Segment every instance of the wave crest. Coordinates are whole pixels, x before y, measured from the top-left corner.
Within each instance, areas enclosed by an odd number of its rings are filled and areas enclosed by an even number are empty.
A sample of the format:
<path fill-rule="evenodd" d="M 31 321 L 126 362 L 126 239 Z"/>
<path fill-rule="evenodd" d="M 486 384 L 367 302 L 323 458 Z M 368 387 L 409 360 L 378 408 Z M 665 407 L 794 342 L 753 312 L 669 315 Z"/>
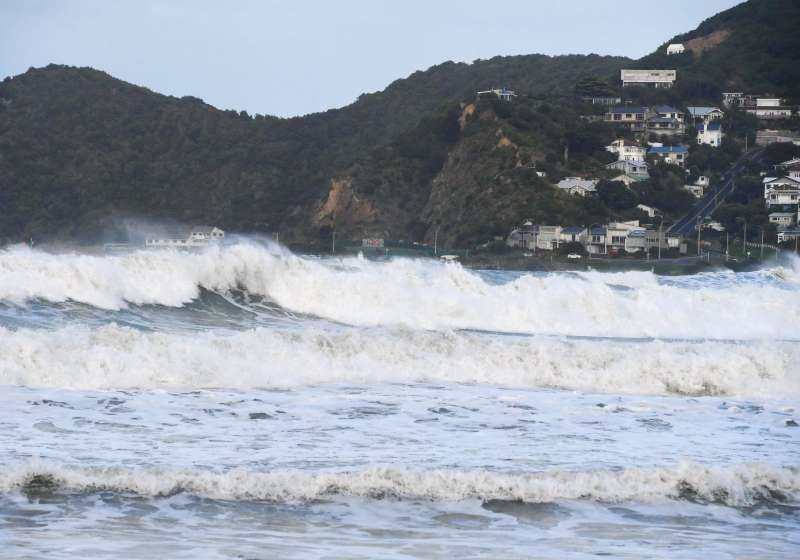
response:
<path fill-rule="evenodd" d="M 0 383 L 85 389 L 154 388 L 232 388 L 287 387 L 324 383 L 438 382 L 481 383 L 510 386 L 559 388 L 595 392 L 705 395 L 789 396 L 800 395 L 800 347 L 794 342 L 725 343 L 721 342 L 641 342 L 386 329 L 305 326 L 295 329 L 260 328 L 236 332 L 207 331 L 183 333 L 145 332 L 126 327 L 110 325 L 95 329 L 77 325 L 56 330 L 0 330 Z"/>
<path fill-rule="evenodd" d="M 156 497 L 187 493 L 215 499 L 260 500 L 285 503 L 326 499 L 338 496 L 375 498 L 418 499 L 436 501 L 487 500 L 512 500 L 530 503 L 544 503 L 562 500 L 591 500 L 603 502 L 654 501 L 666 499 L 689 499 L 722 503 L 733 506 L 747 506 L 763 501 L 795 501 L 800 490 L 800 474 L 796 469 L 757 464 L 712 467 L 694 463 L 685 463 L 673 468 L 628 468 L 617 471 L 593 471 L 587 472 L 551 471 L 521 474 L 506 474 L 483 470 L 425 470 L 395 467 L 372 467 L 350 472 L 311 472 L 300 470 L 279 470 L 267 472 L 232 470 L 224 473 L 195 470 L 105 468 L 78 468 L 36 464 L 5 467 L 0 475 L 0 491 L 49 491 L 57 489 L 82 492 L 110 491 Z"/>

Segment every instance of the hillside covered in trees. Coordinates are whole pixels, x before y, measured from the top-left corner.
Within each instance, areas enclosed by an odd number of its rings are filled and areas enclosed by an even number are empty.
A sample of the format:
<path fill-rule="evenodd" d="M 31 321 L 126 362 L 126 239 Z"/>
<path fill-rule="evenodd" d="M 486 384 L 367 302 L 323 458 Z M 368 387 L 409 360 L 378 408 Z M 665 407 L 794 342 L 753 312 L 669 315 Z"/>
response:
<path fill-rule="evenodd" d="M 654 202 L 677 216 L 689 202 L 676 187 L 683 181 L 670 168 L 655 172 L 653 180 L 620 197 L 613 186 L 603 186 L 600 198 L 580 200 L 556 191 L 550 183 L 568 175 L 590 173 L 608 178 L 606 146 L 620 131 L 583 117 L 597 111 L 576 98 L 576 85 L 590 83 L 617 94 L 619 70 L 625 67 L 678 67 L 679 78 L 673 91 L 624 91 L 642 102 L 717 103 L 722 90 L 773 91 L 798 101 L 797 34 L 800 6 L 792 0 L 752 0 L 704 21 L 696 30 L 671 40 L 691 43 L 697 48 L 666 60 L 663 48 L 639 61 L 594 55 L 497 57 L 468 64 L 447 62 L 396 81 L 380 92 L 364 95 L 348 107 L 291 119 L 217 110 L 198 99 L 167 97 L 116 79 L 98 70 L 50 65 L 0 82 L 0 241 L 59 238 L 90 242 L 122 235 L 118 225 L 127 218 L 217 224 L 230 231 L 280 233 L 281 239 L 310 247 L 326 245 L 334 230 L 345 238 L 372 235 L 391 239 L 430 240 L 436 230 L 446 245 L 470 246 L 505 233 L 522 219 L 581 224 L 635 214 L 633 201 Z M 475 96 L 476 91 L 498 86 L 513 88 L 520 96 L 511 104 Z"/>

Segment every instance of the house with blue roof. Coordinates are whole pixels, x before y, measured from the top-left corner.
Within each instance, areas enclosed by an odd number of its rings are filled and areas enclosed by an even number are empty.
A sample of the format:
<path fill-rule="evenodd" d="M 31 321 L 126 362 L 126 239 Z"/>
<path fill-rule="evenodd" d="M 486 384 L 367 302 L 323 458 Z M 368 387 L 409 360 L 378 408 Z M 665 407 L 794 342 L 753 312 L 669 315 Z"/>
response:
<path fill-rule="evenodd" d="M 684 146 L 653 146 L 648 150 L 648 155 L 653 155 L 661 159 L 667 163 L 684 167 L 688 156 L 688 148 Z"/>
<path fill-rule="evenodd" d="M 634 131 L 645 131 L 647 120 L 651 113 L 648 107 L 622 105 L 618 106 L 610 107 L 604 116 L 604 121 L 616 124 L 624 125 Z"/>
<path fill-rule="evenodd" d="M 659 134 L 673 135 L 685 133 L 685 113 L 677 108 L 666 105 L 662 105 L 654 107 L 654 115 L 647 119 L 647 128 L 648 132 Z"/>
<path fill-rule="evenodd" d="M 689 115 L 694 122 L 702 122 L 706 123 L 715 120 L 719 120 L 724 116 L 724 112 L 717 107 L 693 106 L 687 107 Z"/>
<path fill-rule="evenodd" d="M 712 121 L 698 125 L 697 130 L 697 140 L 698 144 L 706 144 L 715 147 L 720 147 L 723 136 L 724 136 L 721 123 Z"/>

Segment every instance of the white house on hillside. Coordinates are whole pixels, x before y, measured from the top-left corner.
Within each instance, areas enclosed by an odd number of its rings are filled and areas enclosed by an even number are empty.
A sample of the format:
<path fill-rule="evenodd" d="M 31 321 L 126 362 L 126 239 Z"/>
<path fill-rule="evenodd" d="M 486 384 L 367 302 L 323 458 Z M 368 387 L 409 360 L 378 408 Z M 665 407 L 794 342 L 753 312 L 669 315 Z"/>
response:
<path fill-rule="evenodd" d="M 683 44 L 678 43 L 668 45 L 666 52 L 668 55 L 681 54 L 685 52 L 685 48 Z"/>
<path fill-rule="evenodd" d="M 764 191 L 764 196 L 767 208 L 774 206 L 797 206 L 800 201 L 800 178 L 796 179 L 791 177 L 784 176 L 780 177 L 766 177 L 763 179 Z"/>
<path fill-rule="evenodd" d="M 710 122 L 708 123 L 698 125 L 697 130 L 697 140 L 698 144 L 706 144 L 715 147 L 720 147 L 723 136 L 722 125 L 718 122 Z"/>
<path fill-rule="evenodd" d="M 704 196 L 705 190 L 709 187 L 710 183 L 708 176 L 700 176 L 694 183 L 689 185 L 685 185 L 684 188 L 686 190 L 696 197 L 701 198 Z"/>
<path fill-rule="evenodd" d="M 504 88 L 494 88 L 490 90 L 478 91 L 477 94 L 479 96 L 487 94 L 493 94 L 499 99 L 503 101 L 512 101 L 517 95 L 514 91 Z"/>
<path fill-rule="evenodd" d="M 676 75 L 677 71 L 673 69 L 669 70 L 653 70 L 623 69 L 621 72 L 621 79 L 623 87 L 637 87 L 635 86 L 658 88 L 671 88 L 676 80 Z"/>
<path fill-rule="evenodd" d="M 626 141 L 623 137 L 616 140 L 606 147 L 606 150 L 617 155 L 619 161 L 644 161 L 646 156 L 647 150 L 646 148 L 630 141 Z"/>

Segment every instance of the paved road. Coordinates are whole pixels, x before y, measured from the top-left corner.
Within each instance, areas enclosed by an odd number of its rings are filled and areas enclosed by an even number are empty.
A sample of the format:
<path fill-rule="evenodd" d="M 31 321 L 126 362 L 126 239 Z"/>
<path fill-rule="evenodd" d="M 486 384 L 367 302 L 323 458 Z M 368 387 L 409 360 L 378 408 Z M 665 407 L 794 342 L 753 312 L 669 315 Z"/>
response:
<path fill-rule="evenodd" d="M 688 236 L 694 232 L 698 223 L 710 215 L 735 189 L 735 179 L 742 170 L 746 162 L 758 159 L 763 153 L 763 147 L 756 147 L 743 154 L 723 176 L 722 183 L 709 191 L 703 198 L 699 200 L 685 216 L 669 228 L 668 234 L 673 235 Z"/>

